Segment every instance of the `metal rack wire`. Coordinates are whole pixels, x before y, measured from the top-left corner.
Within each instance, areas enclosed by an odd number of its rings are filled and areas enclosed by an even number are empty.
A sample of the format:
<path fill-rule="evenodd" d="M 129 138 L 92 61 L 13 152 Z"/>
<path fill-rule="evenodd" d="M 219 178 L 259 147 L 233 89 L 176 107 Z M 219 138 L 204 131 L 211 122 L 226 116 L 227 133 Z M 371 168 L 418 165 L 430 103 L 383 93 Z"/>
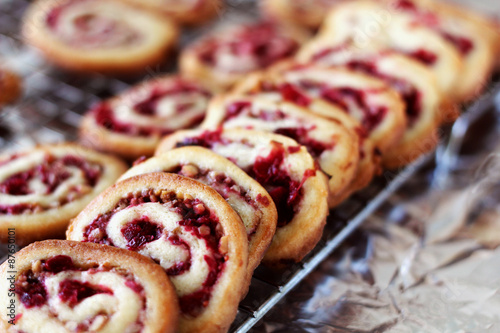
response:
<path fill-rule="evenodd" d="M 25 0 L 8 0 L 0 3 L 0 56 L 24 78 L 24 96 L 21 102 L 6 108 L 0 115 L 0 150 L 14 149 L 35 144 L 66 140 L 75 140 L 82 115 L 94 103 L 126 89 L 141 78 L 127 80 L 94 75 L 90 77 L 77 76 L 59 71 L 45 63 L 36 51 L 24 45 L 18 33 L 22 15 L 29 2 Z M 367 189 L 357 194 L 337 209 L 331 212 L 323 237 L 319 244 L 301 263 L 279 271 L 259 267 L 254 275 L 248 295 L 240 304 L 238 314 L 231 328 L 232 332 L 247 332 L 342 243 L 348 237 L 383 203 L 416 172 L 424 166 L 434 161 L 434 154 L 427 154 L 398 173 L 387 173 L 375 180 Z M 456 155 L 462 143 L 468 126 L 477 119 L 478 115 L 494 103 L 494 94 L 500 87 L 494 87 L 487 96 L 471 107 L 468 115 L 460 118 L 452 129 L 450 145 L 439 149 L 437 161 L 438 167 L 436 173 L 441 175 L 435 179 L 442 179 L 456 160 Z M 150 69 L 149 75 L 155 75 L 168 70 L 168 66 Z M 185 42 L 191 40 L 196 33 L 185 36 Z M 0 258 L 5 254 L 0 246 Z"/>

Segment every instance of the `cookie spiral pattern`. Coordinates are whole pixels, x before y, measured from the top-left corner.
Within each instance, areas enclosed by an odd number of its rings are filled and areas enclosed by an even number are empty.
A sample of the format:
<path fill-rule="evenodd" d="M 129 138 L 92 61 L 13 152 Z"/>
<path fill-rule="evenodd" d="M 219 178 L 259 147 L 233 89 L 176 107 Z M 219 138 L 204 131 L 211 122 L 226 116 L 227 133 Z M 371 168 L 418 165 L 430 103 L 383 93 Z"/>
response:
<path fill-rule="evenodd" d="M 161 266 L 170 278 L 178 295 L 181 312 L 180 331 L 184 332 L 201 331 L 220 332 L 228 328 L 236 314 L 238 302 L 248 286 L 246 276 L 248 253 L 248 240 L 243 224 L 237 214 L 217 192 L 209 187 L 191 179 L 174 174 L 158 173 L 151 173 L 130 178 L 116 184 L 101 194 L 73 220 L 67 232 L 68 239 L 109 245 L 130 250 L 151 258 Z"/>
<path fill-rule="evenodd" d="M 140 10 L 123 2 L 106 0 L 101 1 L 93 0 L 49 0 L 35 2 L 28 10 L 23 22 L 23 34 L 26 40 L 43 51 L 49 60 L 63 67 L 79 71 L 95 71 L 109 73 L 134 72 L 143 71 L 145 67 L 157 64 L 175 44 L 177 39 L 177 28 L 168 18 L 164 18 L 153 13 Z"/>
<path fill-rule="evenodd" d="M 60 237 L 64 232 L 70 219 L 77 215 L 93 198 L 111 184 L 125 171 L 126 167 L 124 163 L 116 159 L 73 144 L 63 144 L 45 146 L 22 152 L 0 156 L 0 225 L 2 230 L 0 234 L 1 239 L 6 240 L 8 228 L 16 228 L 16 240 L 21 244 L 50 237 Z"/>
<path fill-rule="evenodd" d="M 151 156 L 161 137 L 177 130 L 191 128 L 197 125 L 204 119 L 211 92 L 195 82 L 176 76 L 159 77 L 134 87 L 118 96 L 100 103 L 87 113 L 82 123 L 80 131 L 81 141 L 85 144 L 103 151 L 115 153 L 130 159 L 134 159 L 144 155 Z"/>
<path fill-rule="evenodd" d="M 360 147 L 357 135 L 337 122 L 313 114 L 303 107 L 286 101 L 268 99 L 257 96 L 236 95 L 220 96 L 213 99 L 209 107 L 207 115 L 201 127 L 209 130 L 213 130 L 219 127 L 249 129 L 280 134 L 291 138 L 307 148 L 309 152 L 317 161 L 322 169 L 330 178 L 329 183 L 330 195 L 335 195 L 345 189 L 354 177 L 356 173 L 360 156 Z"/>
<path fill-rule="evenodd" d="M 50 240 L 32 244 L 16 254 L 16 273 L 12 274 L 12 270 L 6 262 L 0 266 L 0 290 L 6 295 L 0 299 L 1 306 L 7 309 L 10 304 L 16 304 L 15 314 L 10 315 L 3 311 L 0 318 L 0 327 L 4 328 L 3 332 L 18 332 L 33 333 L 54 331 L 67 332 L 175 332 L 178 318 L 178 305 L 173 287 L 161 268 L 148 259 L 131 252 L 102 245 Z"/>
<path fill-rule="evenodd" d="M 205 148 L 190 146 L 167 151 L 158 156 L 149 159 L 133 167 L 122 176 L 120 180 L 126 179 L 137 175 L 155 172 L 163 172 L 174 173 L 197 180 L 215 189 L 231 206 L 238 214 L 242 220 L 246 230 L 249 243 L 248 279 L 251 279 L 254 270 L 260 263 L 270 244 L 276 230 L 277 214 L 273 199 L 261 185 L 250 177 L 243 171 L 227 159 Z"/>
<path fill-rule="evenodd" d="M 236 129 L 226 129 L 214 131 L 202 130 L 180 131 L 166 137 L 159 146 L 156 154 L 160 156 L 176 147 L 193 146 L 199 146 L 207 148 L 229 159 L 262 185 L 269 193 L 276 206 L 278 214 L 278 224 L 273 240 L 263 260 L 269 266 L 283 266 L 289 263 L 298 262 L 313 249 L 321 237 L 328 213 L 327 200 L 328 190 L 325 176 L 321 171 L 317 170 L 317 166 L 310 154 L 295 141 L 280 135 L 256 131 Z"/>
<path fill-rule="evenodd" d="M 458 76 L 464 67 L 463 57 L 448 41 L 431 29 L 423 25 L 417 24 L 408 16 L 400 13 L 392 7 L 380 2 L 360 0 L 342 4 L 334 7 L 325 20 L 318 36 L 304 46 L 298 54 L 299 60 L 304 57 L 313 58 L 327 57 L 330 52 L 340 49 L 347 53 L 352 49 L 368 49 L 374 51 L 396 51 L 407 55 L 417 60 L 428 67 L 435 73 L 442 91 L 453 96 Z"/>
<path fill-rule="evenodd" d="M 266 68 L 278 61 L 293 56 L 300 46 L 308 37 L 308 33 L 293 27 L 281 27 L 268 22 L 256 22 L 258 23 L 227 27 L 223 30 L 214 32 L 207 36 L 202 38 L 186 48 L 181 54 L 180 61 L 181 72 L 185 75 L 196 79 L 208 85 L 214 85 L 223 90 L 230 87 L 248 73 Z"/>

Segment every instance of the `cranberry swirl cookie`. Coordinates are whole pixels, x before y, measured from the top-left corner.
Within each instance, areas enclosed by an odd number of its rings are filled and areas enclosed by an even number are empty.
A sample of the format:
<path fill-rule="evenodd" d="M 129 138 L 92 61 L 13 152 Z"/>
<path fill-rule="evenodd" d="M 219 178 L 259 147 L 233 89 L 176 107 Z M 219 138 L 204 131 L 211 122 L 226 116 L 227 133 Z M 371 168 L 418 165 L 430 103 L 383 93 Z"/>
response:
<path fill-rule="evenodd" d="M 296 0 L 292 1 L 286 0 L 260 0 L 260 9 L 266 16 L 272 19 L 289 24 L 297 24 L 312 29 L 316 29 L 320 26 L 328 12 L 334 4 L 338 4 L 341 0 Z"/>
<path fill-rule="evenodd" d="M 305 146 L 314 159 L 318 162 L 322 170 L 330 177 L 329 182 L 330 196 L 335 196 L 346 189 L 356 175 L 360 156 L 360 147 L 358 135 L 336 121 L 313 114 L 307 109 L 294 103 L 278 100 L 278 101 L 257 96 L 228 95 L 215 97 L 211 103 L 205 120 L 202 124 L 202 128 L 212 130 L 219 127 L 251 129 L 279 134 L 292 138 L 300 144 Z"/>
<path fill-rule="evenodd" d="M 145 67 L 154 65 L 163 60 L 167 52 L 175 46 L 178 34 L 177 27 L 169 19 L 147 11 L 140 10 L 124 2 L 108 0 L 40 0 L 31 5 L 23 21 L 23 35 L 28 42 L 38 48 L 53 62 L 58 65 L 72 70 L 83 71 L 94 71 L 108 73 L 123 73 L 143 71 Z"/>
<path fill-rule="evenodd" d="M 15 262 L 7 260 L 0 267 L 0 288 L 2 295 L 0 302 L 3 309 L 15 309 L 0 313 L 0 331 L 11 333 L 70 332 L 128 332 L 157 333 L 176 332 L 179 311 L 174 288 L 160 267 L 150 260 L 133 252 L 102 245 L 69 241 L 49 240 L 32 244 L 15 254 Z"/>
<path fill-rule="evenodd" d="M 304 89 L 293 80 L 288 80 L 285 69 L 293 70 L 287 62 L 278 65 L 266 74 L 253 74 L 238 84 L 232 92 L 239 94 L 244 94 L 274 100 L 290 102 L 306 108 L 310 111 L 328 119 L 342 124 L 345 128 L 349 129 L 358 136 L 360 157 L 355 177 L 345 189 L 329 196 L 329 207 L 333 208 L 342 202 L 355 192 L 366 187 L 380 170 L 380 149 L 376 148 L 369 132 L 360 120 L 366 121 L 377 117 L 376 113 L 381 112 L 386 113 L 388 109 L 393 118 L 384 124 L 382 131 L 390 130 L 383 142 L 390 142 L 401 130 L 396 123 L 405 121 L 404 117 L 394 117 L 394 113 L 398 114 L 399 109 L 394 102 L 395 98 L 389 98 L 388 103 L 383 105 L 379 104 L 375 107 L 366 108 L 366 117 L 360 119 L 359 106 L 353 101 L 357 101 L 367 106 L 364 92 L 360 91 L 361 99 L 354 100 L 352 94 L 336 94 L 335 103 L 321 97 L 321 93 L 312 87 L 324 87 L 326 92 L 327 83 L 323 83 L 304 80 L 299 80 L 300 83 L 312 83 L 306 87 L 311 89 Z M 347 85 L 338 91 L 351 92 L 357 92 L 347 81 L 342 81 Z M 386 97 L 390 97 L 390 91 L 383 92 L 376 90 L 374 94 L 382 93 Z M 336 73 L 325 73 L 329 80 L 336 81 L 334 76 L 329 76 Z M 293 69 L 300 69 L 304 70 L 308 67 L 294 65 Z M 381 102 L 375 99 L 371 98 L 371 102 Z M 330 93 L 336 89 L 330 88 Z M 370 93 L 373 86 L 369 86 Z M 396 105 L 396 109 L 389 109 Z"/>
<path fill-rule="evenodd" d="M 266 68 L 280 60 L 293 56 L 303 42 L 308 38 L 309 34 L 295 27 L 283 27 L 267 22 L 258 22 L 249 24 L 230 26 L 224 26 L 190 45 L 181 53 L 180 62 L 180 70 L 185 75 L 196 79 L 210 86 L 216 86 L 222 89 L 227 89 L 248 73 Z"/>
<path fill-rule="evenodd" d="M 312 250 L 321 237 L 328 213 L 327 200 L 328 189 L 325 175 L 321 172 L 306 149 L 293 140 L 280 135 L 262 132 L 237 129 L 212 131 L 200 130 L 180 131 L 166 137 L 159 146 L 157 152 L 158 156 L 176 147 L 191 146 L 199 146 L 207 148 L 229 159 L 262 185 L 269 193 L 275 203 L 278 213 L 278 223 L 276 233 L 263 261 L 269 266 L 283 266 L 292 262 L 299 262 Z"/>
<path fill-rule="evenodd" d="M 248 287 L 247 279 L 248 241 L 246 232 L 242 222 L 238 215 L 225 200 L 213 189 L 197 181 L 174 174 L 160 173 L 149 173 L 124 180 L 109 188 L 88 205 L 72 222 L 67 232 L 67 239 L 105 244 L 134 251 L 153 259 L 162 267 L 170 278 L 177 292 L 181 313 L 179 331 L 184 332 L 225 332 L 235 318 L 239 301 Z"/>
<path fill-rule="evenodd" d="M 118 96 L 102 102 L 93 107 L 85 116 L 80 128 L 80 139 L 84 144 L 100 150 L 120 155 L 128 159 L 135 159 L 143 155 L 151 156 L 161 137 L 177 130 L 195 127 L 204 119 L 208 103 L 212 93 L 194 81 L 177 76 L 167 76 L 150 80 L 136 86 Z"/>
<path fill-rule="evenodd" d="M 373 51 L 380 51 L 393 50 L 408 55 L 424 64 L 433 71 L 443 92 L 455 97 L 455 88 L 460 74 L 464 67 L 463 56 L 443 37 L 424 25 L 416 23 L 406 15 L 395 10 L 383 3 L 373 1 L 358 0 L 345 2 L 334 7 L 325 20 L 318 37 L 306 44 L 299 54 L 299 58 L 306 56 L 310 58 L 312 54 L 317 57 L 321 56 L 321 52 L 328 52 L 332 49 L 340 48 L 344 49 L 369 49 Z"/>
<path fill-rule="evenodd" d="M 15 74 L 9 70 L 3 67 L 0 67 L 0 107 L 6 104 L 12 103 L 18 98 L 21 93 L 21 81 L 19 77 Z"/>
<path fill-rule="evenodd" d="M 16 242 L 22 245 L 33 241 L 63 236 L 70 219 L 74 217 L 98 194 L 116 181 L 127 167 L 123 162 L 117 159 L 73 144 L 41 146 L 32 150 L 10 154 L 0 156 L 0 240 L 6 243 L 8 236 L 7 232 L 9 228 L 16 228 Z"/>
<path fill-rule="evenodd" d="M 199 147 L 184 147 L 165 152 L 158 156 L 149 159 L 133 167 L 122 176 L 120 180 L 126 179 L 137 175 L 154 172 L 163 172 L 174 173 L 197 180 L 215 189 L 231 206 L 237 212 L 246 228 L 249 245 L 248 276 L 249 281 L 255 269 L 260 263 L 270 244 L 276 230 L 277 216 L 276 207 L 270 195 L 262 186 L 229 160 L 205 148 Z"/>
<path fill-rule="evenodd" d="M 398 144 L 384 154 L 384 165 L 388 168 L 395 168 L 406 165 L 424 153 L 433 149 L 438 142 L 436 134 L 439 126 L 443 123 L 453 121 L 458 115 L 456 108 L 441 91 L 434 75 L 428 68 L 410 57 L 394 52 L 375 52 L 368 50 L 359 50 L 353 49 L 347 50 L 333 49 L 315 58 L 303 58 L 302 61 L 310 61 L 320 66 L 345 66 L 351 70 L 366 74 L 383 80 L 399 93 L 405 103 L 405 111 L 408 122 L 402 140 L 398 140 Z"/>
<path fill-rule="evenodd" d="M 222 0 L 122 0 L 149 10 L 161 13 L 173 19 L 180 24 L 193 25 L 199 25 L 204 23 L 211 19 L 223 10 L 224 5 Z"/>
<path fill-rule="evenodd" d="M 452 45 L 460 54 L 464 61 L 464 67 L 460 74 L 460 79 L 455 86 L 455 95 L 458 101 L 469 101 L 479 95 L 486 86 L 494 69 L 496 60 L 496 53 L 498 49 L 498 34 L 495 30 L 493 20 L 469 10 L 439 1 L 427 0 L 383 0 L 388 6 L 392 6 L 396 12 L 408 16 L 414 23 L 423 25 L 436 32 Z"/>

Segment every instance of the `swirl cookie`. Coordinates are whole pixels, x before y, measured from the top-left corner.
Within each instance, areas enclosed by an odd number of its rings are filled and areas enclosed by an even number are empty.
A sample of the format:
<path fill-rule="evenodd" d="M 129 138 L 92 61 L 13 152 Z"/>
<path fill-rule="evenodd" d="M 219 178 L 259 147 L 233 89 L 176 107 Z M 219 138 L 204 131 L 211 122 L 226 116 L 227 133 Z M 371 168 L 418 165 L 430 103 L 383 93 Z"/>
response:
<path fill-rule="evenodd" d="M 92 71 L 108 73 L 126 73 L 143 71 L 145 67 L 159 63 L 176 44 L 178 32 L 176 26 L 168 19 L 151 12 L 140 10 L 123 2 L 108 0 L 45 0 L 34 2 L 28 10 L 23 22 L 23 36 L 28 42 L 41 50 L 49 60 L 62 67 L 72 70 L 83 71 Z"/>
<path fill-rule="evenodd" d="M 457 50 L 464 60 L 464 67 L 460 74 L 460 78 L 455 86 L 454 95 L 458 101 L 469 101 L 479 95 L 486 86 L 494 69 L 496 60 L 496 53 L 498 49 L 498 35 L 495 30 L 493 20 L 458 6 L 439 1 L 421 0 L 383 0 L 387 5 L 392 7 L 397 13 L 408 16 L 413 23 L 425 26 L 441 36 Z"/>
<path fill-rule="evenodd" d="M 167 76 L 165 77 L 152 79 L 136 86 L 118 96 L 102 102 L 98 104 L 86 114 L 80 128 L 80 139 L 84 144 L 100 150 L 120 155 L 128 159 L 135 159 L 143 155 L 151 156 L 161 137 L 176 130 L 195 127 L 203 120 L 209 100 L 212 96 L 211 92 L 193 81 L 176 76 Z"/>
<path fill-rule="evenodd" d="M 285 101 L 277 101 L 257 96 L 229 95 L 216 97 L 211 103 L 205 120 L 202 124 L 202 128 L 212 130 L 219 127 L 251 129 L 279 134 L 292 138 L 300 144 L 305 146 L 324 172 L 329 176 L 329 184 L 330 196 L 334 196 L 346 189 L 356 175 L 360 156 L 360 147 L 357 135 L 337 122 L 311 113 L 307 109 L 296 104 Z"/>
<path fill-rule="evenodd" d="M 384 81 L 400 94 L 405 103 L 405 112 L 408 121 L 404 135 L 398 144 L 384 154 L 384 166 L 391 169 L 403 166 L 413 161 L 422 154 L 435 148 L 438 142 L 437 133 L 438 127 L 443 123 L 453 121 L 458 115 L 456 108 L 441 91 L 434 75 L 427 67 L 409 57 L 393 52 L 372 52 L 368 50 L 358 50 L 352 49 L 348 51 L 334 50 L 313 61 L 320 66 L 344 66 L 352 70 L 378 78 Z"/>
<path fill-rule="evenodd" d="M 262 262 L 272 266 L 283 266 L 291 262 L 298 262 L 312 250 L 321 237 L 328 213 L 327 200 L 327 189 L 326 178 L 322 172 L 318 170 L 314 161 L 306 149 L 293 140 L 280 135 L 262 132 L 237 129 L 210 131 L 201 130 L 179 131 L 165 138 L 157 149 L 158 156 L 176 147 L 191 146 L 199 146 L 207 148 L 229 159 L 249 175 L 256 180 L 268 191 L 276 206 L 278 213 L 278 225 L 272 242 Z"/>
<path fill-rule="evenodd" d="M 238 215 L 222 197 L 213 189 L 197 181 L 174 174 L 160 173 L 151 173 L 130 178 L 116 184 L 105 191 L 88 205 L 72 222 L 67 232 L 67 239 L 105 244 L 134 251 L 153 259 L 162 267 L 170 278 L 177 292 L 181 312 L 179 328 L 180 332 L 225 332 L 235 318 L 239 301 L 248 286 L 247 275 L 248 243 L 246 231 Z"/>
<path fill-rule="evenodd" d="M 303 47 L 297 57 L 301 63 L 304 58 L 316 58 L 324 56 L 333 50 L 366 49 L 373 51 L 382 51 L 393 50 L 407 55 L 417 60 L 425 65 L 435 73 L 441 90 L 450 96 L 455 96 L 455 88 L 458 77 L 464 67 L 463 56 L 445 38 L 423 25 L 417 24 L 406 15 L 402 14 L 379 2 L 362 0 L 342 3 L 334 7 L 325 20 L 319 36 Z"/>
<path fill-rule="evenodd" d="M 96 195 L 115 182 L 118 177 L 126 170 L 126 164 L 116 159 L 73 144 L 41 146 L 32 150 L 0 156 L 0 240 L 4 242 L 8 239 L 7 230 L 11 228 L 16 228 L 16 242 L 22 245 L 38 240 L 63 236 L 70 219 L 76 216 Z"/>
<path fill-rule="evenodd" d="M 126 179 L 137 175 L 154 172 L 163 172 L 174 173 L 197 180 L 215 189 L 231 206 L 239 215 L 245 226 L 249 243 L 248 278 L 250 280 L 255 269 L 260 263 L 270 244 L 276 230 L 277 212 L 271 197 L 263 187 L 238 167 L 225 158 L 205 148 L 199 147 L 186 147 L 164 152 L 158 156 L 149 159 L 133 167 L 122 176 L 120 180 Z"/>
<path fill-rule="evenodd" d="M 122 0 L 151 11 L 158 12 L 163 14 L 171 18 L 180 24 L 191 25 L 200 25 L 215 17 L 219 13 L 222 11 L 224 5 L 222 0 Z"/>
<path fill-rule="evenodd" d="M 361 114 L 357 103 L 353 103 L 352 94 L 342 95 L 338 93 L 335 103 L 321 97 L 319 86 L 332 93 L 336 88 L 331 87 L 327 89 L 328 82 L 309 80 L 299 80 L 300 76 L 291 75 L 292 80 L 286 75 L 300 69 L 300 73 L 307 74 L 308 69 L 314 71 L 314 67 L 297 66 L 286 62 L 273 67 L 267 74 L 253 74 L 238 84 L 233 91 L 236 94 L 243 94 L 278 101 L 286 101 L 302 107 L 325 118 L 339 123 L 358 136 L 360 157 L 355 177 L 345 189 L 329 197 L 329 206 L 332 208 L 342 202 L 353 193 L 366 187 L 380 170 L 380 149 L 375 147 L 371 134 L 360 121 L 367 122 L 370 118 L 376 119 L 370 110 Z M 401 132 L 397 122 L 403 123 L 406 119 L 400 114 L 400 109 L 393 96 L 390 96 L 390 90 L 379 91 L 380 85 L 376 85 L 377 89 L 373 91 L 374 86 L 369 84 L 363 87 L 363 77 L 361 77 L 361 85 L 358 89 L 352 86 L 348 80 L 344 80 L 340 74 L 336 81 L 335 71 L 327 73 L 321 73 L 319 78 L 327 76 L 328 80 L 345 83 L 339 90 L 346 89 L 346 91 L 359 92 L 360 96 L 365 97 L 372 94 L 380 94 L 390 97 L 387 104 L 379 103 L 385 99 L 381 96 L 370 100 L 373 110 L 391 114 L 392 119 L 388 121 L 389 126 L 382 126 L 390 129 L 389 134 L 384 138 L 384 142 L 390 142 L 394 136 Z M 368 98 L 363 98 L 358 101 L 368 102 Z M 306 89 L 300 86 L 307 82 Z M 359 119 L 361 115 L 365 115 L 364 119 Z M 364 91 L 370 92 L 366 95 Z"/>
<path fill-rule="evenodd" d="M 196 41 L 181 52 L 179 67 L 183 74 L 204 83 L 208 86 L 216 86 L 223 90 L 228 88 L 249 73 L 266 68 L 280 60 L 293 56 L 300 46 L 308 37 L 308 33 L 293 27 L 280 27 L 268 22 L 256 23 L 224 27 Z"/>
<path fill-rule="evenodd" d="M 6 260 L 0 267 L 0 289 L 3 295 L 0 299 L 0 303 L 3 309 L 15 306 L 14 311 L 3 311 L 0 315 L 0 331 L 9 333 L 20 332 L 28 333 L 51 332 L 172 332 L 176 331 L 179 310 L 174 288 L 160 267 L 150 260 L 133 252 L 101 245 L 68 241 L 50 240 L 32 244 L 15 254 L 14 270 Z"/>
<path fill-rule="evenodd" d="M 292 1 L 284 0 L 260 0 L 260 8 L 264 15 L 272 19 L 289 24 L 294 24 L 313 29 L 317 29 L 321 24 L 333 5 L 338 3 L 342 0 L 296 0 Z"/>
<path fill-rule="evenodd" d="M 12 103 L 18 98 L 21 93 L 21 81 L 19 77 L 15 74 L 6 68 L 0 67 L 0 107 L 6 104 Z"/>

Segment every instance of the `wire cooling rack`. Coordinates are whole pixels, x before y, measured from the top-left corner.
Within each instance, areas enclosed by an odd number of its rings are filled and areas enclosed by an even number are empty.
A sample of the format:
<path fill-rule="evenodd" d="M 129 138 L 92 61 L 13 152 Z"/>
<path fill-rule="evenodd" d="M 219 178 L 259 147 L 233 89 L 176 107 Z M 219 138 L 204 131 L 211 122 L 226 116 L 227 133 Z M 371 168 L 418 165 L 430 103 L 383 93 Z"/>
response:
<path fill-rule="evenodd" d="M 114 95 L 128 88 L 139 80 L 171 71 L 174 66 L 164 65 L 147 69 L 145 76 L 128 79 L 111 78 L 98 75 L 87 76 L 73 75 L 60 71 L 46 63 L 38 52 L 24 45 L 19 33 L 22 16 L 29 2 L 25 0 L 0 0 L 0 57 L 23 78 L 24 95 L 17 104 L 5 108 L 0 114 L 0 151 L 10 150 L 43 143 L 76 140 L 80 121 L 83 114 L 93 104 L 100 100 Z M 279 271 L 259 267 L 254 274 L 248 295 L 240 304 L 237 316 L 230 330 L 234 332 L 247 332 L 328 256 L 383 203 L 417 171 L 436 162 L 435 155 L 439 156 L 437 172 L 445 175 L 453 165 L 456 154 L 462 143 L 468 126 L 483 112 L 493 105 L 498 86 L 492 89 L 479 101 L 472 106 L 468 114 L 460 118 L 451 131 L 451 144 L 438 149 L 438 154 L 427 154 L 400 172 L 387 172 L 377 179 L 365 190 L 355 195 L 338 208 L 331 212 L 322 239 L 316 248 L 300 263 Z M 233 0 L 230 8 L 235 14 L 255 15 L 255 7 L 252 1 Z M 182 44 L 188 43 L 202 31 L 193 30 L 184 34 Z M 5 249 L 0 246 L 0 258 L 5 255 Z"/>

